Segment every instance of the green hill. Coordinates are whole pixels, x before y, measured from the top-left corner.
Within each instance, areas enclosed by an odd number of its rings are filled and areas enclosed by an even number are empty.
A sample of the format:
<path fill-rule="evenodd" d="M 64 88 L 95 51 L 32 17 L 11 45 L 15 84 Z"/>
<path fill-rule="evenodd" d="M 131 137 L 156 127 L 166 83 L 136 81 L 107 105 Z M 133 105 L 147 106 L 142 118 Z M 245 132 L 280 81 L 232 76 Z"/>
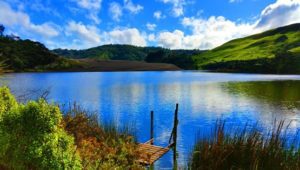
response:
<path fill-rule="evenodd" d="M 129 45 L 105 45 L 101 46 L 88 49 L 81 50 L 77 50 L 57 49 L 51 51 L 58 55 L 63 56 L 67 58 L 78 59 L 83 59 L 88 58 L 104 60 L 116 60 L 139 61 L 144 61 L 152 63 L 168 63 L 176 65 L 183 69 L 195 69 L 194 62 L 193 64 L 192 56 L 198 54 L 202 53 L 204 51 L 196 50 L 174 50 L 166 49 L 159 47 L 140 47 Z"/>
<path fill-rule="evenodd" d="M 288 26 L 282 27 L 247 37 L 230 41 L 216 48 L 195 56 L 193 58 L 198 69 L 221 71 L 244 72 L 261 73 L 300 74 L 300 24 L 294 24 Z"/>
<path fill-rule="evenodd" d="M 48 70 L 61 69 L 70 67 L 74 67 L 74 65 L 77 65 L 77 62 L 60 57 L 52 52 L 46 48 L 43 44 L 29 40 L 14 40 L 10 38 L 6 37 L 0 37 L 0 61 L 2 68 L 5 72 L 14 71 L 39 71 Z"/>
<path fill-rule="evenodd" d="M 123 60 L 138 61 L 142 61 L 145 59 L 149 52 L 157 51 L 163 48 L 155 47 L 140 47 L 129 45 L 104 45 L 102 46 L 97 47 L 81 50 L 74 50 L 60 49 L 56 49 L 51 52 L 53 52 L 58 55 L 63 56 L 68 58 L 72 58 L 76 59 L 81 58 L 94 58 L 98 59 L 117 60 Z"/>

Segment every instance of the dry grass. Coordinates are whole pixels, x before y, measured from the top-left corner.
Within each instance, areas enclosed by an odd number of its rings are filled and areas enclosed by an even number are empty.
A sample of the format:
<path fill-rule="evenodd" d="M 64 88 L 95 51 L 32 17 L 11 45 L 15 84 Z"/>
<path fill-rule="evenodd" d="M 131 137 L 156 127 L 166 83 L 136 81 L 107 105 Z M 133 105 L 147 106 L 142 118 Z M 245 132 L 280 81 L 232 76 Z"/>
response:
<path fill-rule="evenodd" d="M 76 146 L 82 160 L 82 164 L 84 169 L 141 169 L 140 165 L 136 161 L 138 154 L 136 142 L 134 135 L 133 129 L 129 126 L 123 126 L 123 128 L 118 128 L 113 122 L 107 123 L 101 123 L 96 115 L 87 111 L 83 109 L 78 105 L 74 104 L 65 112 L 64 121 L 64 126 L 66 131 L 74 136 Z"/>

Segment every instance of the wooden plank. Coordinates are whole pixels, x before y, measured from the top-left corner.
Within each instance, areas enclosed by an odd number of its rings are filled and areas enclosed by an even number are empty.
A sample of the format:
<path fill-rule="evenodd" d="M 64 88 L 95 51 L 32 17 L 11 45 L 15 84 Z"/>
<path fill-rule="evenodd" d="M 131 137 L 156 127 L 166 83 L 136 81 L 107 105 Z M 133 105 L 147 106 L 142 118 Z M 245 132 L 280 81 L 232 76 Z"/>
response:
<path fill-rule="evenodd" d="M 159 146 L 152 145 L 147 143 L 143 143 L 138 145 L 138 149 L 140 153 L 140 157 L 138 161 L 139 162 L 143 164 L 150 165 L 152 164 L 166 153 L 171 149 L 168 147 L 164 148 Z"/>

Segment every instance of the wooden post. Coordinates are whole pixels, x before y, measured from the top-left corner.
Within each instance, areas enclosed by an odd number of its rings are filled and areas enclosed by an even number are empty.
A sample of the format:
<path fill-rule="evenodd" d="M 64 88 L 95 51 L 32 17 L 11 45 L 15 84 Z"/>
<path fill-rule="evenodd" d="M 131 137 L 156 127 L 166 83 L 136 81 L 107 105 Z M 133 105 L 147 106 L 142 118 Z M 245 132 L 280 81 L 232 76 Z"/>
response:
<path fill-rule="evenodd" d="M 152 146 L 153 144 L 153 140 L 151 140 L 155 138 L 154 137 L 154 113 L 155 112 L 151 111 L 151 115 L 150 130 L 150 137 L 151 143 L 150 141 L 151 144 Z"/>
<path fill-rule="evenodd" d="M 173 157 L 174 169 L 177 169 L 177 133 L 178 117 L 178 104 L 177 102 L 176 106 L 174 118 L 174 127 L 173 142 L 174 145 L 173 150 Z"/>

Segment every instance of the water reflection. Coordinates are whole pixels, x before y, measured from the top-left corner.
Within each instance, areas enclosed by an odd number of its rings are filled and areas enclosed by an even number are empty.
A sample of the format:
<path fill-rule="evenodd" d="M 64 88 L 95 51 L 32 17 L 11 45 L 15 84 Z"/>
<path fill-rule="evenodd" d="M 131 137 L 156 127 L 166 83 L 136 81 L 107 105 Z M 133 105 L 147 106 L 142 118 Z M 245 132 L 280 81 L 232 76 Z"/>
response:
<path fill-rule="evenodd" d="M 154 110 L 155 129 L 154 127 L 156 144 L 164 146 L 168 145 L 168 141 L 173 125 L 173 116 L 176 103 L 179 103 L 178 149 L 179 157 L 179 165 L 185 164 L 192 145 L 194 144 L 195 136 L 198 130 L 205 129 L 208 136 L 209 130 L 214 124 L 216 119 L 222 118 L 232 125 L 239 125 L 246 122 L 262 121 L 265 128 L 269 127 L 275 118 L 279 119 L 294 120 L 291 125 L 291 133 L 296 131 L 300 126 L 300 101 L 300 80 L 300 76 L 257 75 L 243 74 L 206 73 L 198 72 L 108 72 L 106 73 L 42 73 L 8 74 L 1 78 L 2 84 L 6 84 L 12 88 L 15 94 L 21 94 L 29 90 L 46 88 L 51 87 L 50 100 L 61 103 L 66 103 L 75 101 L 87 108 L 98 111 L 102 119 L 112 119 L 121 125 L 127 122 L 136 124 L 137 128 L 138 140 L 142 142 L 147 141 L 150 135 L 150 111 Z M 172 152 L 170 152 L 155 164 L 161 168 L 167 168 L 172 166 Z"/>

